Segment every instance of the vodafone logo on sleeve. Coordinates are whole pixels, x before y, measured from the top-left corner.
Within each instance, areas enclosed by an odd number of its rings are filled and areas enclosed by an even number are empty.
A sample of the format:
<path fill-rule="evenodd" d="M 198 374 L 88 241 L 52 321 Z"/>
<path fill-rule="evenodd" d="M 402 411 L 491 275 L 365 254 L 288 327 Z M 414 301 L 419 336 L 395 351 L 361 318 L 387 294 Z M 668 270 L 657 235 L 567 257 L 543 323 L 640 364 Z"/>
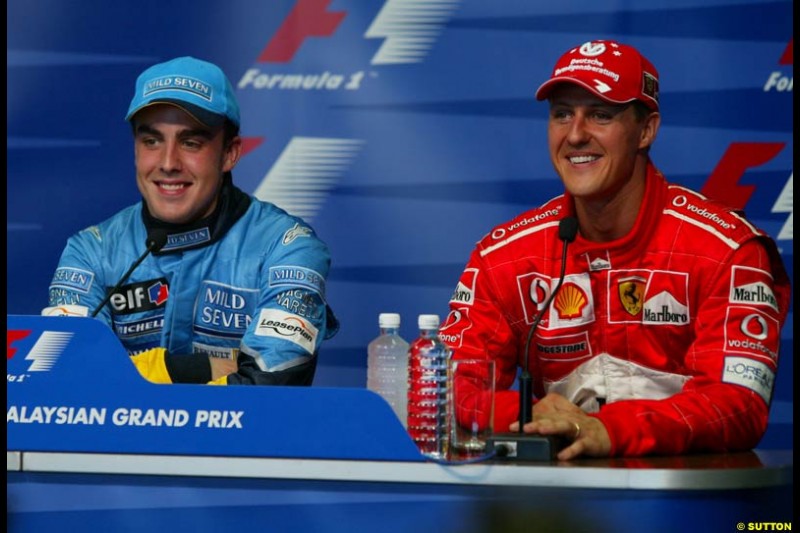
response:
<path fill-rule="evenodd" d="M 728 354 L 732 353 L 743 354 L 753 358 L 760 359 L 771 367 L 777 365 L 779 353 L 780 330 L 778 320 L 766 313 L 752 307 L 740 306 L 730 306 L 727 311 L 725 323 L 725 334 L 723 350 Z"/>

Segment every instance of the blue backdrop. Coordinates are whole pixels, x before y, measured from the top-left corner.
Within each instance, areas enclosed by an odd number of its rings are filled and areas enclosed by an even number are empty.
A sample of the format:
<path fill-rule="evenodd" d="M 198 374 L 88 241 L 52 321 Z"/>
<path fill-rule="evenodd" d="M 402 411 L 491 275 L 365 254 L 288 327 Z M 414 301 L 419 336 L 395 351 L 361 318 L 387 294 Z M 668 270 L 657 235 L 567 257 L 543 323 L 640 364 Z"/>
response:
<path fill-rule="evenodd" d="M 744 208 L 752 220 L 776 239 L 790 273 L 793 269 L 793 3 L 789 1 L 697 0 L 606 1 L 450 0 L 347 0 L 109 1 L 9 0 L 7 10 L 7 229 L 7 312 L 36 315 L 46 304 L 48 284 L 67 236 L 138 200 L 134 177 L 132 137 L 124 118 L 137 74 L 150 64 L 180 55 L 192 55 L 220 64 L 235 86 L 242 110 L 246 153 L 233 175 L 238 186 L 309 220 L 333 252 L 328 297 L 343 325 L 340 334 L 324 346 L 315 385 L 365 387 L 366 345 L 377 332 L 378 312 L 401 312 L 403 336 L 414 337 L 418 313 L 447 313 L 447 302 L 472 247 L 490 227 L 562 191 L 549 159 L 546 142 L 546 106 L 532 97 L 561 52 L 588 39 L 613 38 L 640 48 L 661 71 L 662 128 L 651 156 L 669 179 Z M 793 447 L 793 311 L 784 330 L 771 425 L 761 447 Z"/>

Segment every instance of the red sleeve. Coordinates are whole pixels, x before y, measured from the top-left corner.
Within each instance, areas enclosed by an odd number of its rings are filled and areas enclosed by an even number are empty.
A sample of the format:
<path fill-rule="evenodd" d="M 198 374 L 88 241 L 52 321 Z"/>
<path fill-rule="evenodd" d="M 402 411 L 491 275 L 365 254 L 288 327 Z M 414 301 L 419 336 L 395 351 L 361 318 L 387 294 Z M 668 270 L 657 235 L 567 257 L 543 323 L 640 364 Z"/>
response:
<path fill-rule="evenodd" d="M 453 359 L 490 358 L 495 359 L 495 387 L 496 391 L 493 427 L 500 432 L 508 431 L 508 426 L 517 419 L 518 405 L 518 395 L 516 391 L 510 390 L 517 374 L 517 341 L 501 310 L 502 305 L 491 277 L 491 269 L 483 263 L 480 254 L 480 248 L 475 248 L 460 278 L 449 304 L 450 311 L 440 330 L 440 337 L 453 351 Z"/>
<path fill-rule="evenodd" d="M 677 454 L 693 451 L 709 451 L 720 452 L 750 449 L 756 446 L 766 430 L 770 402 L 778 364 L 780 334 L 787 315 L 790 299 L 789 281 L 779 256 L 771 241 L 749 240 L 733 252 L 729 261 L 722 263 L 714 280 L 697 291 L 696 337 L 684 356 L 684 365 L 689 378 L 681 392 L 663 400 L 625 400 L 606 405 L 596 415 L 606 426 L 612 441 L 611 455 L 632 456 L 651 454 Z"/>

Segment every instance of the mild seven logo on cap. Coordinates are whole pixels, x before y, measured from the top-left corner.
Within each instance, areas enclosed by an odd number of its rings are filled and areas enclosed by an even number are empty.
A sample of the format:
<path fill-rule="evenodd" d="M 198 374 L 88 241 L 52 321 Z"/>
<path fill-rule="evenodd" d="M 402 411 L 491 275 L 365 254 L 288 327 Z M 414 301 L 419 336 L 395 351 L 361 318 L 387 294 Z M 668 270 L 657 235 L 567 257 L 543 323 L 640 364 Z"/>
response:
<path fill-rule="evenodd" d="M 211 86 L 201 81 L 194 78 L 183 76 L 169 75 L 171 76 L 164 76 L 150 80 L 144 84 L 143 91 L 143 99 L 157 92 L 166 90 L 175 91 L 184 91 L 195 95 L 198 97 L 210 102 L 212 101 L 212 91 Z"/>

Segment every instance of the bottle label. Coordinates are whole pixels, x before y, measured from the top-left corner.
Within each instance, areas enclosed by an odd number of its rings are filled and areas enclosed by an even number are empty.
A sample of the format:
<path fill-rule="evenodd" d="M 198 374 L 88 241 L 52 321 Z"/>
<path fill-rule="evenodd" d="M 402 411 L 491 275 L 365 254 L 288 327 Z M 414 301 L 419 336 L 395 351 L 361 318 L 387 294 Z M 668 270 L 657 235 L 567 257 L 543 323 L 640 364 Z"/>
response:
<path fill-rule="evenodd" d="M 447 377 L 449 349 L 438 340 L 424 337 L 412 343 L 409 356 L 407 406 L 409 434 L 423 454 L 442 458 L 446 458 L 448 443 L 448 402 Z"/>

